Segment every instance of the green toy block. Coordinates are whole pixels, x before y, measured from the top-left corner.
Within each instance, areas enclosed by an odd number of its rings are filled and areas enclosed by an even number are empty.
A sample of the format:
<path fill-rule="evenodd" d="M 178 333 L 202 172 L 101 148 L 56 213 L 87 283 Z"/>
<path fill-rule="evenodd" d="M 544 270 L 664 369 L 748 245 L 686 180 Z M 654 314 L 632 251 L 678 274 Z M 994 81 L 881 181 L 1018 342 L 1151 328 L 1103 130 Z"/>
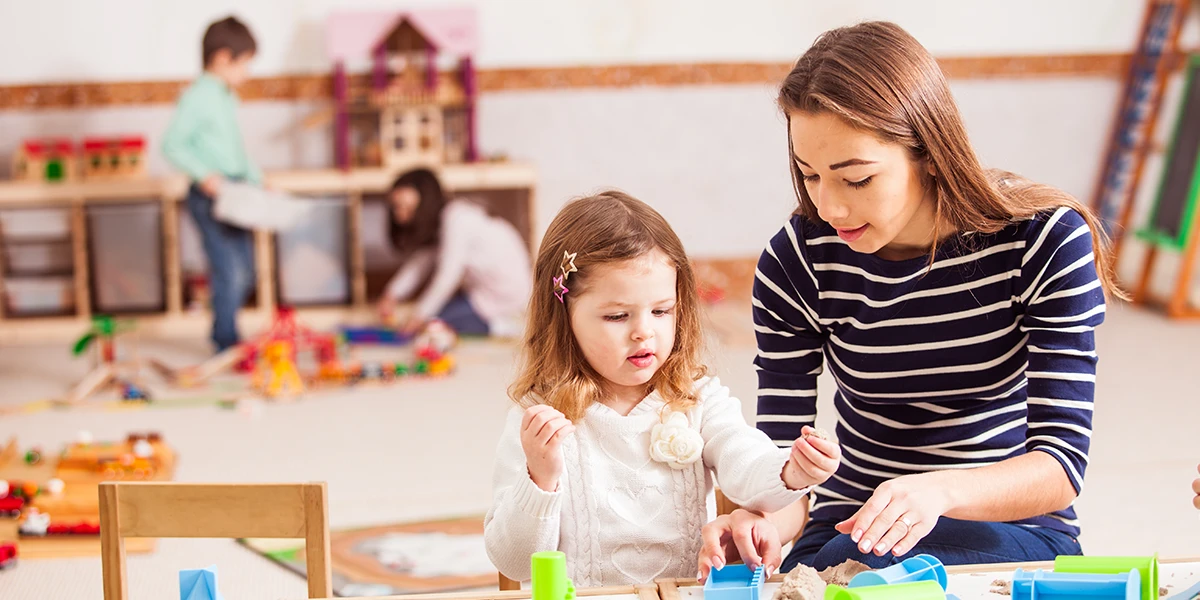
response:
<path fill-rule="evenodd" d="M 1158 563 L 1156 554 L 1149 557 L 1113 557 L 1091 556 L 1058 556 L 1055 561 L 1054 571 L 1064 573 L 1113 574 L 1122 574 L 1134 569 L 1139 571 L 1142 587 L 1141 600 L 1157 600 L 1159 596 Z"/>
<path fill-rule="evenodd" d="M 531 582 L 532 600 L 575 600 L 575 589 L 572 581 L 566 576 L 566 559 L 564 553 L 558 551 L 536 552 L 531 557 Z"/>
<path fill-rule="evenodd" d="M 825 594 L 825 600 L 947 600 L 946 592 L 937 581 L 927 580 L 909 583 L 858 587 L 849 589 L 834 585 L 827 586 Z"/>

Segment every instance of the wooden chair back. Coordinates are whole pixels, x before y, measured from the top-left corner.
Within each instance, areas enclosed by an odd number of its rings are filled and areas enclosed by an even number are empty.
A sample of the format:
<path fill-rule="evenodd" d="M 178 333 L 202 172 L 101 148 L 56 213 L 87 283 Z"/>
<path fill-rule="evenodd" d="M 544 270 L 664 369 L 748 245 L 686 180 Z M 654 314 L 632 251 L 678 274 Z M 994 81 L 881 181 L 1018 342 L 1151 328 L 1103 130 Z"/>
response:
<path fill-rule="evenodd" d="M 305 555 L 309 598 L 328 598 L 333 596 L 332 585 L 326 483 L 274 484 L 191 484 L 168 482 L 104 482 L 99 485 L 101 556 L 105 600 L 128 600 L 124 538 L 305 538 Z"/>

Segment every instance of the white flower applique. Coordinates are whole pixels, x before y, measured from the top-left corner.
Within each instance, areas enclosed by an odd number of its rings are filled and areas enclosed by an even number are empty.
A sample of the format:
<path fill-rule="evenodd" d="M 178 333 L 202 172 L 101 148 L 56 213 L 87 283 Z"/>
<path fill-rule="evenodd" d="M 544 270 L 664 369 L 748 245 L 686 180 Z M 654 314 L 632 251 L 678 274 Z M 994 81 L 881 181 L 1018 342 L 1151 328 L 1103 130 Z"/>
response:
<path fill-rule="evenodd" d="M 664 407 L 661 412 L 661 422 L 655 425 L 651 431 L 650 454 L 655 461 L 662 462 L 674 469 L 683 469 L 701 459 L 704 442 L 700 433 L 691 427 L 687 415 Z"/>

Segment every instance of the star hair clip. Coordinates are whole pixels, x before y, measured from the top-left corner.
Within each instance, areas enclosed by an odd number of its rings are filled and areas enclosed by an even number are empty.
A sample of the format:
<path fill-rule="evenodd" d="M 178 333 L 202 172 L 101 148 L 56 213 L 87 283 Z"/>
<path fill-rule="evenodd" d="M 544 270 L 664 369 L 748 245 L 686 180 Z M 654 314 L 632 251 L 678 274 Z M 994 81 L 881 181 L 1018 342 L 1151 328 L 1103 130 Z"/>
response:
<path fill-rule="evenodd" d="M 560 302 L 565 304 L 565 296 L 570 290 L 565 286 L 570 274 L 578 271 L 575 262 L 577 253 L 569 253 L 564 251 L 564 256 L 560 268 L 560 275 L 553 277 L 554 293 Z"/>

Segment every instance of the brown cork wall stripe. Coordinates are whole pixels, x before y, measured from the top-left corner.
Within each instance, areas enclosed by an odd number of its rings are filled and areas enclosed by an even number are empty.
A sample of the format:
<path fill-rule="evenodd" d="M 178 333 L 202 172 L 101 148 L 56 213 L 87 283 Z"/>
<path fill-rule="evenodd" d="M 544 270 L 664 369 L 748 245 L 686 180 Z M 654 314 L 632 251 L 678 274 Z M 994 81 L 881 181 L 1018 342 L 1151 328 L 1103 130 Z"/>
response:
<path fill-rule="evenodd" d="M 791 63 L 694 63 L 676 64 L 484 69 L 477 74 L 480 92 L 514 91 L 570 88 L 615 88 L 639 86 L 672 86 L 730 84 L 775 84 L 783 78 L 791 67 Z M 187 81 L 151 81 L 147 82 L 79 82 L 0 86 L 0 110 L 47 108 L 68 108 L 171 103 L 186 85 Z M 1131 59 L 1131 54 L 1107 54 L 951 57 L 938 60 L 947 77 L 954 79 L 1054 77 L 1124 77 Z M 329 73 L 279 76 L 249 80 L 239 92 L 243 100 L 316 100 L 329 98 L 333 92 Z M 351 88 L 363 89 L 370 84 L 366 73 L 351 76 Z M 1181 68 L 1186 53 L 1179 52 L 1173 59 L 1174 68 Z"/>

